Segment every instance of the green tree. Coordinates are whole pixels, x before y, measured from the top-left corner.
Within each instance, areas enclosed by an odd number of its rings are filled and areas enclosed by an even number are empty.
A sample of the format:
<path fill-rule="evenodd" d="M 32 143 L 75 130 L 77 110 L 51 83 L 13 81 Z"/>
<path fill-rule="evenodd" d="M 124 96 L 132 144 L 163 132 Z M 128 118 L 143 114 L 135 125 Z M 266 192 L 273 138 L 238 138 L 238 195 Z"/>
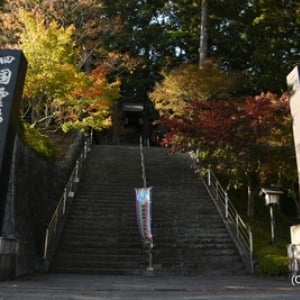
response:
<path fill-rule="evenodd" d="M 275 92 L 286 90 L 285 76 L 291 69 L 294 64 L 299 62 L 299 46 L 300 26 L 299 2 L 291 0 L 280 1 L 244 0 L 216 0 L 204 1 L 200 0 L 146 1 L 127 0 L 123 1 L 110 1 L 102 0 L 94 1 L 82 0 L 58 1 L 11 0 L 5 3 L 5 12 L 15 13 L 19 7 L 24 7 L 29 10 L 41 10 L 46 16 L 46 23 L 55 20 L 62 26 L 74 25 L 78 57 L 83 67 L 88 70 L 93 68 L 103 61 L 114 67 L 111 76 L 120 75 L 125 79 L 122 88 L 122 95 L 130 94 L 131 100 L 134 95 L 135 86 L 130 82 L 137 82 L 141 85 L 140 75 L 143 74 L 144 84 L 138 88 L 139 95 L 134 98 L 146 97 L 147 91 L 151 90 L 155 81 L 159 79 L 158 73 L 165 67 L 171 68 L 183 62 L 197 63 L 199 59 L 199 38 L 201 30 L 201 16 L 204 12 L 201 5 L 207 4 L 207 55 L 211 58 L 216 58 L 220 60 L 224 68 L 243 71 L 248 77 L 247 83 L 243 86 L 247 94 L 255 94 L 259 91 L 271 90 Z M 11 31 L 18 30 L 17 20 L 8 28 L 1 25 L 1 34 L 2 45 L 16 41 Z M 7 14 L 1 18 L 2 24 L 7 18 Z M 138 67 L 135 73 L 133 67 Z"/>
<path fill-rule="evenodd" d="M 300 61 L 300 47 L 299 38 L 300 36 L 299 1 L 265 1 L 257 0 L 253 5 L 254 16 L 252 22 L 244 32 L 244 37 L 247 44 L 247 55 L 249 58 L 249 65 L 252 69 L 248 70 L 253 73 L 252 84 L 256 86 L 257 90 L 264 90 L 281 91 L 286 90 L 286 83 L 285 78 L 295 63 Z"/>
<path fill-rule="evenodd" d="M 126 53 L 135 58 L 140 62 L 135 70 L 122 73 L 122 99 L 125 101 L 137 101 L 142 102 L 148 99 L 147 93 L 151 90 L 155 82 L 160 79 L 159 72 L 163 67 L 170 66 L 182 61 L 181 42 L 178 37 L 178 27 L 172 13 L 172 9 L 173 3 L 160 0 L 152 1 L 137 1 L 133 0 L 119 1 L 108 1 L 104 0 L 103 3 L 107 17 L 113 19 L 118 18 L 122 26 L 120 30 L 111 34 L 106 42 L 107 47 L 111 50 Z"/>
<path fill-rule="evenodd" d="M 208 5 L 207 23 L 208 39 L 208 57 L 220 59 L 224 68 L 243 71 L 249 78 L 244 86 L 245 92 L 253 94 L 262 91 L 270 90 L 280 92 L 286 90 L 285 77 L 295 63 L 299 61 L 299 1 L 269 1 L 249 0 L 238 1 L 232 0 L 226 1 L 209 0 Z M 183 51 L 186 59 L 195 63 L 198 58 L 199 33 L 201 29 L 201 0 L 173 0 L 172 12 L 178 26 Z"/>
<path fill-rule="evenodd" d="M 60 27 L 54 20 L 45 26 L 44 21 L 44 17 L 41 13 L 36 15 L 20 10 L 20 19 L 24 27 L 20 37 L 20 47 L 23 51 L 28 61 L 28 69 L 25 83 L 23 107 L 23 115 L 27 117 L 30 113 L 32 126 L 48 128 L 50 126 L 63 126 L 63 128 L 69 128 L 71 124 L 75 125 L 84 129 L 95 126 L 97 129 L 101 129 L 101 123 L 105 128 L 109 123 L 109 108 L 112 103 L 118 96 L 119 84 L 110 84 L 103 78 L 103 74 L 93 72 L 90 76 L 80 71 L 76 63 L 73 38 L 74 31 L 74 27 L 70 26 L 66 28 Z M 112 90 L 111 97 L 104 91 Z M 97 90 L 97 92 L 87 94 L 87 91 Z M 79 110 L 83 113 L 75 118 L 74 114 L 79 114 Z M 68 121 L 68 126 L 64 123 Z M 95 112 L 96 107 L 99 110 Z M 98 78 L 95 74 L 99 74 Z M 76 122 L 70 122 L 76 120 Z"/>
<path fill-rule="evenodd" d="M 77 83 L 84 80 L 84 74 L 78 72 L 75 65 L 74 44 L 72 37 L 74 33 L 73 25 L 65 29 L 61 27 L 55 22 L 51 22 L 47 28 L 44 24 L 44 19 L 42 15 L 37 17 L 22 10 L 20 12 L 20 20 L 24 27 L 24 29 L 20 36 L 20 48 L 24 53 L 28 61 L 28 69 L 26 79 L 24 92 L 25 98 L 23 109 L 24 116 L 30 111 L 31 117 L 31 123 L 35 125 L 42 124 L 46 126 L 51 122 L 55 114 L 55 110 L 52 106 L 53 99 L 62 98 L 72 90 Z"/>
<path fill-rule="evenodd" d="M 18 11 L 21 7 L 25 11 L 42 14 L 46 25 L 54 21 L 61 27 L 74 26 L 74 33 L 73 37 L 76 47 L 76 58 L 81 69 L 88 72 L 100 65 L 112 70 L 113 74 L 117 75 L 125 70 L 132 70 L 136 66 L 137 62 L 125 53 L 120 53 L 117 48 L 110 52 L 110 46 L 111 36 L 120 30 L 122 26 L 118 17 L 112 18 L 107 17 L 102 4 L 101 0 L 90 1 L 88 0 L 71 0 L 65 1 L 55 0 L 47 1 L 25 0 L 12 0 L 6 2 L 4 8 L 0 14 L 1 25 L 0 30 L 0 43 L 2 47 L 14 47 L 18 44 L 18 39 L 22 26 L 19 21 Z"/>

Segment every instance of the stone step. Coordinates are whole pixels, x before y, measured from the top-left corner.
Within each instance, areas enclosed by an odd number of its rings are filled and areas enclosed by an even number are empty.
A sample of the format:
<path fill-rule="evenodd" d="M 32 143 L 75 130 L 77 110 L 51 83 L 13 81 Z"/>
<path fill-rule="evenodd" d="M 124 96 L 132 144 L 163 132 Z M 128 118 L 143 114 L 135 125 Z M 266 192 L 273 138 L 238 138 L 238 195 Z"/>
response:
<path fill-rule="evenodd" d="M 109 232 L 112 230 L 118 230 L 118 228 L 124 229 L 126 233 L 127 232 L 137 231 L 137 227 L 136 222 L 133 222 L 124 226 L 124 222 L 118 222 L 112 223 L 110 222 L 109 224 L 105 223 L 100 223 L 99 220 L 84 220 L 80 223 L 75 217 L 73 220 L 69 220 L 69 221 L 65 226 L 65 230 L 73 229 L 71 230 L 74 231 L 98 231 L 100 230 Z"/>
<path fill-rule="evenodd" d="M 220 250 L 226 248 L 232 250 L 232 249 L 236 250 L 235 246 L 233 245 L 232 244 L 230 240 L 225 241 L 221 241 L 216 244 L 216 240 L 207 239 L 203 239 L 203 240 L 204 241 L 195 243 L 195 242 L 191 240 L 187 241 L 175 240 L 154 240 L 155 249 L 165 249 L 176 248 L 180 248 L 180 252 L 186 251 L 186 249 L 191 249 L 197 251 L 202 249 L 206 249 L 210 248 L 211 249 Z"/>
<path fill-rule="evenodd" d="M 207 238 L 205 237 L 198 240 L 192 239 L 182 238 L 172 239 L 168 237 L 158 237 L 154 236 L 153 239 L 154 239 L 155 249 L 169 248 L 173 248 L 180 247 L 180 249 L 188 249 L 188 247 L 197 250 L 207 248 L 218 250 L 226 248 L 229 249 L 236 249 L 229 238 Z M 136 235 L 118 236 L 93 235 L 87 236 L 81 234 L 79 235 L 73 236 L 65 234 L 62 244 L 72 246 L 85 246 L 89 245 L 95 247 L 100 247 L 104 244 L 108 247 L 114 246 L 123 247 L 131 247 L 140 246 L 140 237 Z"/>
<path fill-rule="evenodd" d="M 81 211 L 91 211 L 102 212 L 108 210 L 110 210 L 118 212 L 131 212 L 135 214 L 136 207 L 134 203 L 124 204 L 120 202 L 119 204 L 111 201 L 103 202 L 101 200 L 97 202 L 85 202 L 84 205 L 73 205 L 72 210 L 75 214 L 75 212 L 79 213 Z"/>
<path fill-rule="evenodd" d="M 121 245 L 130 243 L 134 244 L 138 244 L 139 246 L 140 238 L 137 236 L 133 236 L 135 235 L 129 236 L 110 236 L 102 234 L 103 235 L 99 235 L 89 236 L 81 235 L 71 236 L 65 235 L 64 240 L 65 244 L 69 243 L 76 242 L 84 244 L 91 243 L 104 243 L 123 246 Z"/>
<path fill-rule="evenodd" d="M 70 226 L 70 224 L 67 224 L 64 229 L 64 233 L 67 234 L 74 235 L 78 233 L 80 233 L 86 235 L 92 236 L 96 234 L 105 235 L 125 235 L 134 234 L 138 235 L 138 230 L 137 226 L 129 227 L 113 226 L 110 224 L 108 224 L 104 223 L 106 224 L 101 224 L 101 226 L 95 226 L 92 231 L 90 227 Z"/>
<path fill-rule="evenodd" d="M 204 228 L 207 230 L 212 230 L 212 232 L 215 228 L 219 228 L 223 226 L 221 225 L 220 220 L 216 220 L 219 221 L 217 223 L 212 220 L 200 220 L 196 217 L 194 218 L 189 220 L 189 224 L 181 220 L 171 219 L 162 218 L 160 219 L 156 219 L 152 220 L 153 227 L 158 227 L 156 228 L 162 227 L 166 227 L 170 226 L 172 228 L 176 227 L 177 228 L 187 228 L 187 226 L 202 228 Z"/>
<path fill-rule="evenodd" d="M 89 268 L 94 269 L 94 268 L 98 269 L 103 268 L 113 268 L 132 269 L 136 269 L 140 267 L 142 262 L 140 260 L 140 256 L 118 255 L 95 255 L 73 254 L 61 254 L 57 256 L 57 263 L 63 263 L 65 267 L 77 267 Z"/>
<path fill-rule="evenodd" d="M 67 227 L 70 223 L 70 226 L 87 228 L 91 228 L 91 230 L 98 227 L 105 226 L 111 226 L 108 228 L 120 227 L 129 228 L 129 229 L 138 227 L 137 226 L 137 222 L 135 218 L 134 217 L 130 218 L 127 218 L 129 217 L 125 215 L 123 216 L 125 217 L 116 219 L 111 216 L 105 216 L 91 215 L 91 218 L 79 218 L 72 216 L 69 220 L 68 224 L 66 225 Z"/>
<path fill-rule="evenodd" d="M 154 227 L 152 230 L 153 235 L 157 237 L 182 237 L 195 239 L 200 238 L 206 237 L 217 238 L 223 238 L 221 237 L 229 238 L 228 233 L 224 227 L 215 228 L 214 232 L 208 231 L 207 229 L 201 228 L 200 229 L 196 227 L 193 229 L 185 232 L 185 228 L 160 228 Z M 74 225 L 68 224 L 65 227 L 64 232 L 68 234 L 75 234 L 79 232 L 86 235 L 101 234 L 110 234 L 108 235 L 119 234 L 134 233 L 138 234 L 138 228 L 136 224 L 137 223 L 133 223 L 134 226 L 121 227 L 117 226 L 113 226 L 110 224 L 105 223 L 100 226 L 94 226 L 91 231 L 91 227 L 83 227 L 78 225 L 78 223 L 74 223 Z"/>
<path fill-rule="evenodd" d="M 142 275 L 147 273 L 145 268 L 144 270 L 140 268 L 136 269 L 131 269 L 133 268 L 127 269 L 121 269 L 118 267 L 114 269 L 112 267 L 106 268 L 102 268 L 98 269 L 94 268 L 80 267 L 76 268 L 71 266 L 72 267 L 68 267 L 61 265 L 56 265 L 51 267 L 51 271 L 57 273 L 63 273 L 78 274 L 99 275 Z"/>
<path fill-rule="evenodd" d="M 81 254 L 89 256 L 90 255 L 105 255 L 109 254 L 114 255 L 121 255 L 119 256 L 126 255 L 130 255 L 134 256 L 138 255 L 142 255 L 143 252 L 141 243 L 132 245 L 133 244 L 127 245 L 123 245 L 122 247 L 119 245 L 114 245 L 113 247 L 110 245 L 103 244 L 87 245 L 82 246 L 80 243 L 74 243 L 76 242 L 65 244 L 67 243 L 62 242 L 60 246 L 60 250 L 57 256 L 61 254 L 65 254 L 67 255 L 71 253 L 77 254 Z"/>
<path fill-rule="evenodd" d="M 100 210 L 94 210 L 90 209 L 84 210 L 73 210 L 72 212 L 73 218 L 80 219 L 88 219 L 92 217 L 98 218 L 96 217 L 102 218 L 102 221 L 103 220 L 111 218 L 117 219 L 115 218 L 121 219 L 125 218 L 128 220 L 132 219 L 136 219 L 135 213 L 135 209 L 118 209 L 114 207 L 110 207 Z M 101 221 L 101 219 L 98 220 Z"/>
<path fill-rule="evenodd" d="M 193 276 L 198 275 L 212 275 L 221 276 L 221 275 L 225 276 L 229 275 L 246 274 L 245 270 L 242 266 L 241 262 L 236 261 L 239 258 L 233 258 L 230 263 L 221 259 L 219 260 L 214 260 L 196 263 L 187 263 L 189 262 L 181 263 L 154 263 L 154 273 L 161 274 L 177 274 Z"/>
<path fill-rule="evenodd" d="M 112 193 L 121 195 L 125 193 L 123 192 L 134 194 L 135 185 L 122 186 L 112 186 L 108 187 L 107 185 L 103 186 L 105 185 L 98 184 L 98 185 L 87 187 L 77 192 L 77 197 L 81 197 L 85 195 L 93 196 L 94 195 L 98 195 L 103 193 L 105 195 Z"/>
<path fill-rule="evenodd" d="M 85 248 L 106 249 L 110 249 L 114 248 L 119 251 L 126 249 L 135 249 L 136 251 L 140 251 L 141 247 L 141 243 L 138 241 L 126 241 L 128 242 L 123 241 L 122 243 L 110 242 L 104 241 L 106 242 L 95 240 L 97 241 L 93 241 L 87 240 L 89 241 L 84 241 L 72 239 L 66 240 L 65 239 L 61 241 L 60 246 L 65 248 L 68 247 L 69 249 L 76 248 Z M 60 251 L 56 252 L 59 254 Z"/>

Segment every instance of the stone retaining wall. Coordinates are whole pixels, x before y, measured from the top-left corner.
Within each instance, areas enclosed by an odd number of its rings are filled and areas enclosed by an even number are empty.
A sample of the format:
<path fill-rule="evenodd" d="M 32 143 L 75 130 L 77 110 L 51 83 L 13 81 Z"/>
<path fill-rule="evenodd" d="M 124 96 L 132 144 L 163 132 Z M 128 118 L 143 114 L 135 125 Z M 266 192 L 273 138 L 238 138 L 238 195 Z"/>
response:
<path fill-rule="evenodd" d="M 11 171 L 9 189 L 6 206 L 5 215 L 2 233 L 2 244 L 14 243 L 18 250 L 18 254 L 13 253 L 0 253 L 0 273 L 5 274 L 0 280 L 13 276 L 20 276 L 42 270 L 43 266 L 43 253 L 45 234 L 47 226 L 50 220 L 67 181 L 72 171 L 78 156 L 82 148 L 84 140 L 82 135 L 78 134 L 63 160 L 59 161 L 46 161 L 32 151 L 17 138 L 15 145 L 14 156 Z"/>

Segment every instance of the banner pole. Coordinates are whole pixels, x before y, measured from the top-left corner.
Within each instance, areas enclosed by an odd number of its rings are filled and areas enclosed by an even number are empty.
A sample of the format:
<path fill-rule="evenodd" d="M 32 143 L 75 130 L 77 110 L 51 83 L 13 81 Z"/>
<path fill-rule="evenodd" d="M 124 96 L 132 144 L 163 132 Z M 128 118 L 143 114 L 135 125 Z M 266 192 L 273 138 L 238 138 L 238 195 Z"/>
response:
<path fill-rule="evenodd" d="M 149 245 L 149 264 L 147 270 L 148 271 L 149 271 L 153 272 L 154 268 L 153 270 L 153 259 L 152 254 L 151 245 Z"/>

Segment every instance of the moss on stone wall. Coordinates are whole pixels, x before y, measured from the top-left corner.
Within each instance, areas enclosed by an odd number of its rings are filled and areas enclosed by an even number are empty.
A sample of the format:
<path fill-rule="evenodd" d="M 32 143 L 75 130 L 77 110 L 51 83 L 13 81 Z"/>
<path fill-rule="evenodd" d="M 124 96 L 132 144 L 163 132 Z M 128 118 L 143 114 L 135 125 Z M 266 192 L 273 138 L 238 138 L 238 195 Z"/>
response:
<path fill-rule="evenodd" d="M 21 124 L 19 128 L 18 133 L 22 141 L 33 151 L 38 154 L 42 157 L 48 160 L 54 160 L 55 158 L 55 154 L 56 152 L 55 147 L 51 141 L 47 136 L 42 134 L 36 129 L 29 124 L 25 122 Z"/>

